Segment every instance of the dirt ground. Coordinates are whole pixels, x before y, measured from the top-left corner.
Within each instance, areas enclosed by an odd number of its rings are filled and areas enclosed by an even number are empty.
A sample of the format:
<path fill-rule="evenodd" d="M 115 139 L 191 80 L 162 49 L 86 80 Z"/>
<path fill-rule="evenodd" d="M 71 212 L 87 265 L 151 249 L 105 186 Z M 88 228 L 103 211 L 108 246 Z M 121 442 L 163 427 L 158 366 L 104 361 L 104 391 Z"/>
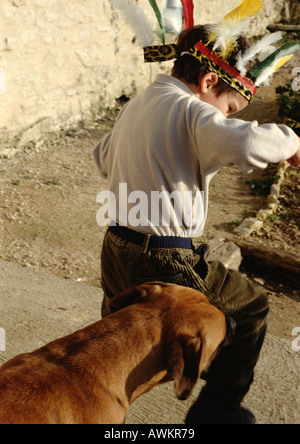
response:
<path fill-rule="evenodd" d="M 100 228 L 96 222 L 96 213 L 99 207 L 96 203 L 96 195 L 106 187 L 106 182 L 99 177 L 92 156 L 92 151 L 98 140 L 112 128 L 117 114 L 116 110 L 110 110 L 102 120 L 81 128 L 75 128 L 55 135 L 42 144 L 29 146 L 13 158 L 0 160 L 0 258 L 6 261 L 17 263 L 23 266 L 47 271 L 64 278 L 97 286 L 100 286 L 100 251 L 105 228 Z M 233 231 L 234 226 L 245 217 L 256 213 L 259 209 L 267 207 L 266 196 L 252 196 L 246 181 L 261 177 L 262 172 L 254 172 L 249 177 L 233 166 L 223 169 L 214 179 L 211 186 L 209 216 L 204 237 L 198 240 L 203 242 L 212 238 L 217 234 L 234 236 Z M 290 339 L 292 330 L 300 324 L 300 296 L 299 291 L 277 282 L 270 282 L 266 276 L 259 276 L 261 282 L 269 293 L 271 305 L 270 332 L 279 337 Z M 270 87 L 261 88 L 253 104 L 237 116 L 248 120 L 256 119 L 261 123 L 279 121 L 274 91 L 275 87 L 291 78 L 292 68 L 300 63 L 300 56 L 289 64 L 276 75 Z M 276 231 L 252 240 L 283 249 L 294 250 L 300 232 L 293 223 L 287 231 L 287 221 L 281 219 L 282 230 L 275 221 Z M 299 174 L 290 168 L 288 173 L 294 184 L 299 178 Z"/>

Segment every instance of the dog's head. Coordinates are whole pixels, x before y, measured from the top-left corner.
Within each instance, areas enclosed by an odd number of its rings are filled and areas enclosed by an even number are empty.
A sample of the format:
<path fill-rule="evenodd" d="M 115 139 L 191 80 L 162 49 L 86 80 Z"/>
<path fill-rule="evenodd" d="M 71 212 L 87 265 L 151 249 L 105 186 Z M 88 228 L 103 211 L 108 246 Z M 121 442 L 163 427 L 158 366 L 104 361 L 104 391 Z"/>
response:
<path fill-rule="evenodd" d="M 236 324 L 234 320 L 226 317 L 220 310 L 210 304 L 206 297 L 201 293 L 193 289 L 172 284 L 167 284 L 159 282 L 154 282 L 135 287 L 117 295 L 110 302 L 111 311 L 115 312 L 133 304 L 146 304 L 152 310 L 159 310 L 161 314 L 163 329 L 162 336 L 165 342 L 164 346 L 166 362 L 169 377 L 175 381 L 175 389 L 178 399 L 185 400 L 190 395 L 202 372 L 207 371 L 211 363 L 219 353 L 224 345 L 228 345 L 233 341 Z"/>

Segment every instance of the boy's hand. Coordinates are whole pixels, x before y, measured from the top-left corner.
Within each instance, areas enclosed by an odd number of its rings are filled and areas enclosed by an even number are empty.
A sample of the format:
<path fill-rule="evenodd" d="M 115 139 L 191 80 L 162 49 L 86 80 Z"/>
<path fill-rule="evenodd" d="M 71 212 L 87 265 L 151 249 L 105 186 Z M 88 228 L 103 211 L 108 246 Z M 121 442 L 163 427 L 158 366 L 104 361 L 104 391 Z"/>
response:
<path fill-rule="evenodd" d="M 298 151 L 296 153 L 292 158 L 288 159 L 288 163 L 289 162 L 291 166 L 296 167 L 300 167 L 300 138 L 298 137 L 299 144 L 298 147 Z"/>

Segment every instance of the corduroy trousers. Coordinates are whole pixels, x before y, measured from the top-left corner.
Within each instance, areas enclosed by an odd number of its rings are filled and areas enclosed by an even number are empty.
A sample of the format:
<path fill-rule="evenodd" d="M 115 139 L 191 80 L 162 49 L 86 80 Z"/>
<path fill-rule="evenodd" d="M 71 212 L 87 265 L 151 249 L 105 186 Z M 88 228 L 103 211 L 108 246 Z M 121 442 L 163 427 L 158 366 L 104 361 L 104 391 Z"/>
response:
<path fill-rule="evenodd" d="M 101 280 L 104 296 L 102 311 L 102 317 L 109 314 L 109 299 L 118 293 L 137 285 L 152 281 L 163 281 L 193 288 L 205 294 L 210 303 L 219 308 L 224 314 L 233 318 L 237 324 L 236 335 L 234 343 L 224 348 L 211 366 L 206 377 L 207 382 L 206 389 L 210 396 L 221 406 L 238 406 L 248 391 L 253 380 L 254 371 L 265 336 L 267 324 L 267 315 L 269 310 L 268 299 L 262 287 L 256 285 L 238 272 L 228 270 L 219 262 L 207 262 L 209 248 L 205 243 L 195 251 L 191 249 L 161 248 L 153 248 L 147 249 L 123 239 L 108 231 L 104 239 L 101 256 Z"/>

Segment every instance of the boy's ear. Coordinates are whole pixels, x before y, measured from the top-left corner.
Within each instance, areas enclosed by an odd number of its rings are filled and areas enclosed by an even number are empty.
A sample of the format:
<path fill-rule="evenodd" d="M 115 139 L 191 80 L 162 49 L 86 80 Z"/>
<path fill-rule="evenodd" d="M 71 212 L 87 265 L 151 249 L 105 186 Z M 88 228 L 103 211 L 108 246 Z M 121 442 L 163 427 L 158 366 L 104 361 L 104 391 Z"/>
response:
<path fill-rule="evenodd" d="M 219 80 L 219 78 L 217 74 L 213 72 L 208 72 L 208 73 L 202 76 L 200 76 L 199 83 L 199 89 L 201 93 L 204 93 L 216 86 Z"/>

